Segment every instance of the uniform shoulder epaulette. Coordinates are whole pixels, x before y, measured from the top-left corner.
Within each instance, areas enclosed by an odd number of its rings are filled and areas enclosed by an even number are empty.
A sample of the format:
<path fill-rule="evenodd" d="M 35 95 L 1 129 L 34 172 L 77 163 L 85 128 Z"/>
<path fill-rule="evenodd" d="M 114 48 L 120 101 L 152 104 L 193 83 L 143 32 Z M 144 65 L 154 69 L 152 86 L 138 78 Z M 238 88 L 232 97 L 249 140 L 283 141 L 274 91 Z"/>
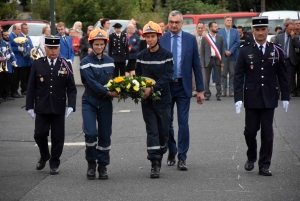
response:
<path fill-rule="evenodd" d="M 242 45 L 240 45 L 240 47 L 244 47 L 249 45 L 251 43 L 249 42 L 247 43 L 246 43 Z"/>
<path fill-rule="evenodd" d="M 281 47 L 281 44 L 273 43 L 275 42 L 270 42 L 271 44 Z"/>

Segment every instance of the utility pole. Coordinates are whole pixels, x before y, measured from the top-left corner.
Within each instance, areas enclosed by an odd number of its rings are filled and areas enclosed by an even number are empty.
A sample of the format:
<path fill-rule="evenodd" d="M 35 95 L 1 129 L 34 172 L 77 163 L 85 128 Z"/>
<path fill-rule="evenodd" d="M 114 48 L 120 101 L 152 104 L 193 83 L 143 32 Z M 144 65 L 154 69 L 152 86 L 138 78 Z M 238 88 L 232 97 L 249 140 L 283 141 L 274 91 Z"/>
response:
<path fill-rule="evenodd" d="M 56 19 L 55 15 L 56 17 L 55 10 L 55 0 L 49 0 L 50 6 L 50 16 L 51 28 L 50 26 L 51 30 L 51 35 L 56 35 L 56 29 L 55 22 L 56 21 L 55 17 Z"/>
<path fill-rule="evenodd" d="M 265 6 L 265 0 L 261 0 L 261 12 L 265 12 L 266 11 Z"/>

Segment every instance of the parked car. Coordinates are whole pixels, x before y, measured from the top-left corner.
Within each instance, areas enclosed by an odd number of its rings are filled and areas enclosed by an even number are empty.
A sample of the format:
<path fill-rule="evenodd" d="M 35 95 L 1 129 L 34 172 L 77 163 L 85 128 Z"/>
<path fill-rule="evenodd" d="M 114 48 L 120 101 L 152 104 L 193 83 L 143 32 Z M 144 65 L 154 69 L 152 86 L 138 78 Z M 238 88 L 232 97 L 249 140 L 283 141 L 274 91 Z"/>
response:
<path fill-rule="evenodd" d="M 42 36 L 42 31 L 43 27 L 47 25 L 49 26 L 49 24 L 47 23 L 42 23 L 38 22 L 40 23 L 25 23 L 28 25 L 28 29 L 29 29 L 28 35 L 31 39 L 34 47 L 39 45 L 39 41 L 41 34 Z M 13 24 L 9 29 L 8 32 L 11 33 L 13 28 Z M 15 23 L 20 25 L 22 23 Z"/>
<path fill-rule="evenodd" d="M 20 19 L 3 19 L 1 20 L 0 21 L 0 25 L 2 26 L 3 30 L 8 30 L 13 24 L 20 23 L 45 23 L 49 25 L 50 25 L 50 22 L 45 20 L 36 20 Z"/>

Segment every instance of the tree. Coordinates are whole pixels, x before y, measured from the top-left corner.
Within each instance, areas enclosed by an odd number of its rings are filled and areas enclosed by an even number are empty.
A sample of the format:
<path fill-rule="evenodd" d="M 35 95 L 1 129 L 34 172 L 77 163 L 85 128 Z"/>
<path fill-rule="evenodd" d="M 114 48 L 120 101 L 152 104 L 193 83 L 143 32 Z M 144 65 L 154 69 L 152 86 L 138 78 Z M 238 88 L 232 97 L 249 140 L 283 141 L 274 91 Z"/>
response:
<path fill-rule="evenodd" d="M 17 6 L 18 6 L 17 0 L 13 0 L 13 2 L 11 3 L 9 3 L 9 0 L 0 0 L 0 19 L 17 19 L 22 17 L 21 12 L 17 10 Z"/>

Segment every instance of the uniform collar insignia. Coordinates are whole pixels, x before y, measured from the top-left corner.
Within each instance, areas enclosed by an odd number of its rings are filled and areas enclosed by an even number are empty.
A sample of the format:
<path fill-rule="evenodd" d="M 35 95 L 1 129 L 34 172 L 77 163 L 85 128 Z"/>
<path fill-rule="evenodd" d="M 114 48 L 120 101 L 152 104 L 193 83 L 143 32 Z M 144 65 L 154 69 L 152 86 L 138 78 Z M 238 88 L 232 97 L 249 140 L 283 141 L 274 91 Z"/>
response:
<path fill-rule="evenodd" d="M 248 57 L 249 58 L 251 59 L 255 56 L 253 54 L 249 54 Z"/>
<path fill-rule="evenodd" d="M 253 47 L 256 47 L 257 43 L 256 45 L 256 42 L 253 42 Z"/>

